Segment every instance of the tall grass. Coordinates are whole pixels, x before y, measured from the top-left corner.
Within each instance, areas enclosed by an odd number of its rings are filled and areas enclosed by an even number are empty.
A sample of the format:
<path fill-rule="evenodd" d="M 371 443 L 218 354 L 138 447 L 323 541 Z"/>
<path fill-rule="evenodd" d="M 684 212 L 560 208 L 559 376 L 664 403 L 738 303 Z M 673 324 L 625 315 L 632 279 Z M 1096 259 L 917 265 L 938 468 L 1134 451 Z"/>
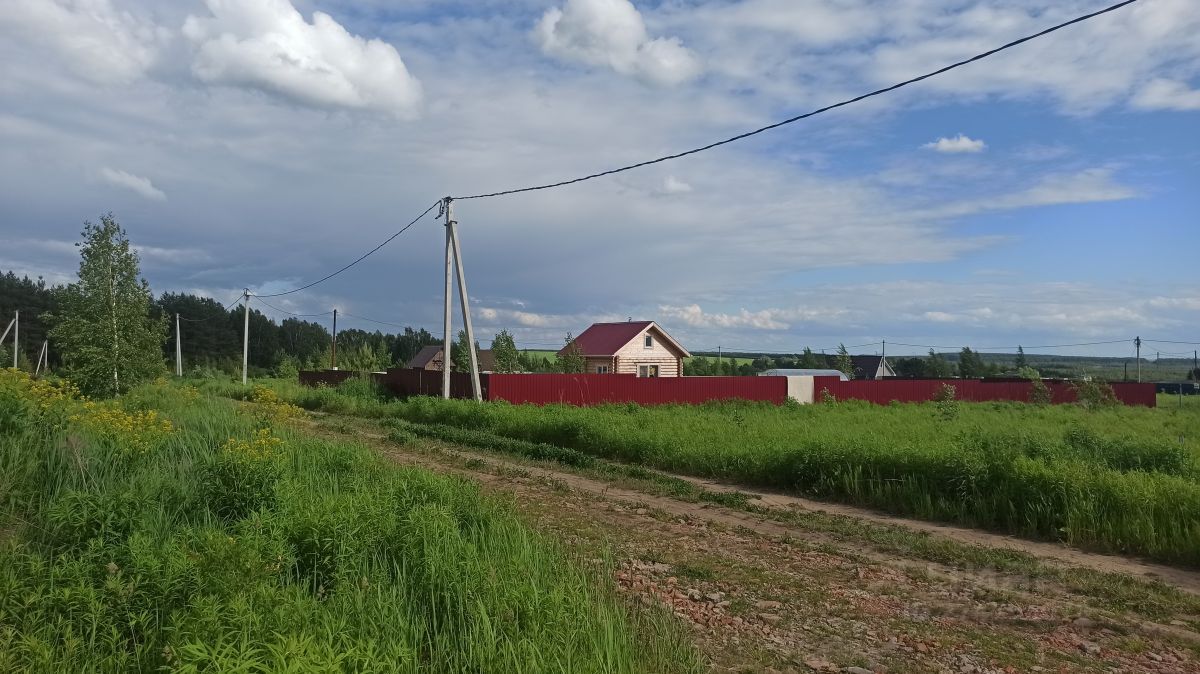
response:
<path fill-rule="evenodd" d="M 697 658 L 664 617 L 631 610 L 614 595 L 603 565 L 590 570 L 549 539 L 531 531 L 505 506 L 481 495 L 474 484 L 388 464 L 360 445 L 317 441 L 268 424 L 271 414 L 238 413 L 229 402 L 199 396 L 185 389 L 161 385 L 140 389 L 122 401 L 121 410 L 156 409 L 171 420 L 173 430 L 144 451 L 129 452 L 121 431 L 100 435 L 71 417 L 75 412 L 44 418 L 34 405 L 11 415 L 17 422 L 0 433 L 0 671 L 128 671 L 581 672 L 696 671 Z"/>
<path fill-rule="evenodd" d="M 1075 406 L 1033 406 L 1016 403 L 959 404 L 952 416 L 931 405 L 874 406 L 864 403 L 807 406 L 734 403 L 644 408 L 632 404 L 584 408 L 565 406 L 538 407 L 419 398 L 386 402 L 374 396 L 348 395 L 335 389 L 307 389 L 280 382 L 283 395 L 308 408 L 454 427 L 569 449 L 593 456 L 870 506 L 890 512 L 956 523 L 1103 550 L 1141 555 L 1168 562 L 1200 566 L 1200 409 L 1082 408 Z"/>

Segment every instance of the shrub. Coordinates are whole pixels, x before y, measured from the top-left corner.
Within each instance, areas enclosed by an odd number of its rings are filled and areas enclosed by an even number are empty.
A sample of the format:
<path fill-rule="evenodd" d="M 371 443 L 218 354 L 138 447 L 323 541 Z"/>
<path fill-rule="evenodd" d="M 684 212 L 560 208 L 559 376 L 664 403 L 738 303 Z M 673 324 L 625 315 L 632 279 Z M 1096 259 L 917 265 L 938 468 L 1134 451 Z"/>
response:
<path fill-rule="evenodd" d="M 934 399 L 938 414 L 943 420 L 952 420 L 957 418 L 959 411 L 958 404 L 956 399 L 957 391 L 955 386 L 947 384 L 943 384 L 934 395 Z"/>
<path fill-rule="evenodd" d="M 1086 408 L 1107 407 L 1115 406 L 1119 403 L 1111 386 L 1106 383 L 1094 380 L 1084 380 L 1073 383 L 1072 387 L 1076 393 L 1078 402 L 1082 406 Z"/>
<path fill-rule="evenodd" d="M 231 438 L 223 444 L 218 453 L 203 471 L 202 482 L 205 499 L 211 511 L 219 517 L 228 521 L 237 520 L 273 502 L 275 486 L 281 473 L 278 458 L 282 441 L 273 435 L 269 429 L 258 429 L 250 439 Z"/>

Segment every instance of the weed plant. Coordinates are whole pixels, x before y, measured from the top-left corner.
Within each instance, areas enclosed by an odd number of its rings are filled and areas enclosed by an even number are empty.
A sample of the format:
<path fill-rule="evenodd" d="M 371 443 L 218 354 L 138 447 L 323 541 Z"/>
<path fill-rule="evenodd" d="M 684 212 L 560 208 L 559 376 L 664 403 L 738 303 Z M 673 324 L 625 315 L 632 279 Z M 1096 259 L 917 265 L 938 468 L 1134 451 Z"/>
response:
<path fill-rule="evenodd" d="M 180 387 L 158 383 L 136 390 L 98 416 L 72 395 L 44 396 L 17 375 L 0 375 L 0 671 L 475 672 L 697 672 L 697 658 L 665 616 L 626 606 L 607 582 L 611 562 L 588 569 L 554 542 L 530 530 L 505 506 L 482 496 L 472 483 L 390 465 L 360 445 L 320 441 L 292 433 L 280 421 L 287 404 L 266 393 L 249 391 L 245 408 Z M 142 437 L 113 409 L 131 417 L 153 410 L 171 428 Z"/>
<path fill-rule="evenodd" d="M 939 405 L 896 404 L 882 407 L 854 401 L 808 406 L 731 402 L 692 406 L 613 405 L 588 408 L 554 405 L 542 407 L 419 398 L 391 401 L 342 394 L 336 389 L 304 389 L 292 383 L 275 383 L 284 397 L 303 407 L 375 418 L 388 417 L 426 426 L 426 431 L 406 431 L 473 445 L 467 430 L 533 443 L 513 450 L 524 455 L 586 466 L 587 457 L 599 457 L 666 470 L 853 503 L 920 518 L 947 521 L 1034 538 L 1063 541 L 1080 547 L 1139 555 L 1171 563 L 1200 566 L 1200 408 L 1150 409 L 1097 404 L 1048 406 L 1013 403 L 963 403 L 948 399 Z"/>

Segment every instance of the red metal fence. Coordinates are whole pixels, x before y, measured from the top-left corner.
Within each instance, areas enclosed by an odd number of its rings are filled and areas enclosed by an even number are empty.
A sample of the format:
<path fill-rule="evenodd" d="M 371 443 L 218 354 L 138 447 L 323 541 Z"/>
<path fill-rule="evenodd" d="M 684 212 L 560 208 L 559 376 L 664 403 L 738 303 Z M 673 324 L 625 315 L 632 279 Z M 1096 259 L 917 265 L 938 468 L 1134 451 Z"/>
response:
<path fill-rule="evenodd" d="M 835 377 L 817 377 L 814 382 L 815 397 L 819 400 L 825 389 L 838 400 L 863 400 L 878 404 L 888 404 L 893 401 L 904 402 L 929 402 L 945 385 L 954 386 L 956 399 L 970 402 L 1009 401 L 1029 402 L 1033 383 L 1022 381 L 950 380 L 864 380 L 842 381 Z M 1154 384 L 1114 383 L 1112 387 L 1116 397 L 1122 404 L 1152 407 L 1157 406 Z M 1045 382 L 1055 404 L 1071 403 L 1077 400 L 1075 389 L 1067 382 Z"/>
<path fill-rule="evenodd" d="M 516 404 L 545 404 L 560 403 L 584 406 L 612 403 L 634 402 L 642 405 L 679 404 L 697 404 L 715 400 L 738 399 L 783 403 L 787 396 L 787 380 L 781 377 L 713 377 L 639 378 L 633 375 L 603 374 L 491 374 L 489 378 L 488 400 L 503 400 Z"/>
<path fill-rule="evenodd" d="M 559 403 L 583 406 L 632 402 L 643 405 L 678 404 L 698 404 L 716 400 L 739 399 L 783 404 L 787 397 L 787 377 L 711 377 L 639 378 L 632 375 L 600 374 L 485 374 L 480 376 L 484 399 L 539 405 Z M 956 399 L 971 402 L 1008 401 L 1029 402 L 1033 384 L 1025 381 L 952 380 L 901 380 L 897 379 L 840 381 L 837 377 L 815 377 L 813 391 L 818 401 L 825 390 L 839 400 L 863 400 L 878 404 L 924 402 L 932 401 L 944 385 L 954 386 Z M 441 396 L 442 372 L 392 368 L 386 372 L 371 375 L 387 390 L 400 397 L 417 395 Z M 1125 405 L 1156 407 L 1155 384 L 1116 383 L 1111 385 L 1117 399 Z M 300 373 L 300 383 L 309 386 L 325 385 L 336 386 L 351 377 L 363 374 L 346 371 L 308 371 Z M 1054 404 L 1076 402 L 1077 396 L 1071 384 L 1064 382 L 1045 382 Z M 451 398 L 471 398 L 470 375 L 463 373 L 451 373 Z"/>

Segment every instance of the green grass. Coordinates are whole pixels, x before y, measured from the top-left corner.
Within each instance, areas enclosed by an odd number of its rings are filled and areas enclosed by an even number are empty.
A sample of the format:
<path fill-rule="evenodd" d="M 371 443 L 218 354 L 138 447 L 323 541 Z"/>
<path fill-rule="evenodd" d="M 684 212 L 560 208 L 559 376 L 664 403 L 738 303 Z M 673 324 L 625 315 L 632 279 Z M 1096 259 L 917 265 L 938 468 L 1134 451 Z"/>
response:
<path fill-rule="evenodd" d="M 472 483 L 390 465 L 362 445 L 317 440 L 276 428 L 281 443 L 260 442 L 262 453 L 228 449 L 229 437 L 253 448 L 266 418 L 255 405 L 240 413 L 230 401 L 195 396 L 171 385 L 138 390 L 121 402 L 126 410 L 153 409 L 169 417 L 176 429 L 143 452 L 132 453 L 120 429 L 109 435 L 68 420 L 65 412 L 47 419 L 28 406 L 1 406 L 0 439 L 0 671 L 148 671 L 609 672 L 698 671 L 697 657 L 664 615 L 630 609 L 615 594 L 608 576 L 612 567 L 588 568 L 551 540 L 528 529 L 506 505 L 482 496 Z"/>
<path fill-rule="evenodd" d="M 1039 539 L 1061 540 L 1080 547 L 1140 555 L 1170 563 L 1200 566 L 1200 408 L 1176 409 L 1041 407 L 1012 403 L 872 406 L 864 403 L 806 406 L 735 403 L 647 408 L 626 405 L 589 408 L 514 406 L 421 398 L 393 401 L 279 383 L 286 395 L 304 407 L 372 417 L 391 417 L 419 424 L 473 430 L 637 465 L 853 503 L 920 518 L 947 521 Z"/>

